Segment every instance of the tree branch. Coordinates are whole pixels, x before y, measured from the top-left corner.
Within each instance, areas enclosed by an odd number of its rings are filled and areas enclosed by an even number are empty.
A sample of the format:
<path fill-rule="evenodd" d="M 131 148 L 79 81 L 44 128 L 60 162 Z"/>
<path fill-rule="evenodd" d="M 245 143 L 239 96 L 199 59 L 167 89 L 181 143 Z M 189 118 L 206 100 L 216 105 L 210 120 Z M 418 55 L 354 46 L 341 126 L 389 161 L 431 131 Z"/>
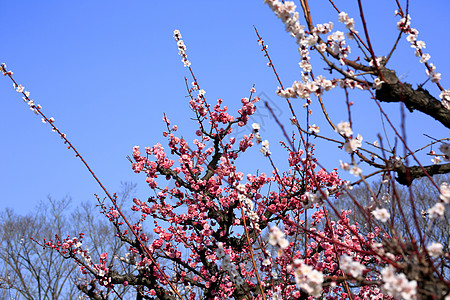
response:
<path fill-rule="evenodd" d="M 385 73 L 389 72 L 392 76 L 392 80 L 382 84 L 381 89 L 376 91 L 376 99 L 377 99 L 383 102 L 403 102 L 410 111 L 417 110 L 422 112 L 432 117 L 446 127 L 450 129 L 450 110 L 446 109 L 439 100 L 435 98 L 426 90 L 419 86 L 417 89 L 414 89 L 410 83 L 401 83 L 395 75 L 396 72 L 386 69 L 382 72 Z"/>
<path fill-rule="evenodd" d="M 396 181 L 403 185 L 410 186 L 413 180 L 419 178 L 426 176 L 425 171 L 431 176 L 438 174 L 443 174 L 450 173 L 450 163 L 445 164 L 437 165 L 431 165 L 422 167 L 418 166 L 407 167 L 402 164 L 401 166 L 395 169 L 397 173 Z"/>

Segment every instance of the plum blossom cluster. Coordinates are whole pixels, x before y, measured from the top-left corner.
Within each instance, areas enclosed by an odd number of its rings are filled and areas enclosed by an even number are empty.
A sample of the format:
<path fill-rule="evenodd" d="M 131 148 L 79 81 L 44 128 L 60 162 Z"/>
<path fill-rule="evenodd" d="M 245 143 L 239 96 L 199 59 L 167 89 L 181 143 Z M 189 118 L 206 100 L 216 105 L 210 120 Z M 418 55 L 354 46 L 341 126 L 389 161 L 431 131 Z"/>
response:
<path fill-rule="evenodd" d="M 322 292 L 322 286 L 324 279 L 322 272 L 313 268 L 312 266 L 308 265 L 301 259 L 295 259 L 293 264 L 295 279 L 297 287 L 305 291 L 314 297 L 319 297 Z"/>
<path fill-rule="evenodd" d="M 346 152 L 351 153 L 355 152 L 356 150 L 362 146 L 362 137 L 359 133 L 356 138 L 349 138 L 344 144 L 344 148 Z"/>
<path fill-rule="evenodd" d="M 356 150 L 362 146 L 362 142 L 363 138 L 359 133 L 356 138 L 352 138 L 353 132 L 352 130 L 349 122 L 341 121 L 336 127 L 335 131 L 347 138 L 345 143 L 344 144 L 344 148 L 346 152 L 351 153 L 355 152 Z M 357 174 L 358 173 L 356 169 L 354 170 Z"/>
<path fill-rule="evenodd" d="M 362 276 L 365 269 L 366 270 L 367 269 L 364 265 L 357 261 L 354 261 L 352 257 L 346 254 L 345 254 L 340 257 L 340 265 L 341 269 L 344 273 L 349 274 L 354 278 L 356 278 Z"/>
<path fill-rule="evenodd" d="M 396 10 L 394 14 L 399 15 L 402 17 L 398 22 L 397 25 L 398 30 L 408 35 L 406 38 L 409 43 L 414 50 L 415 48 L 415 55 L 420 58 L 420 62 L 426 64 L 426 72 L 431 81 L 437 83 L 441 80 L 441 73 L 435 72 L 436 68 L 433 64 L 428 62 L 431 56 L 428 54 L 423 52 L 423 50 L 426 46 L 425 42 L 418 39 L 418 30 L 410 26 L 411 22 L 411 18 L 410 15 L 405 15 L 400 12 Z"/>
<path fill-rule="evenodd" d="M 318 40 L 318 36 L 316 34 L 312 34 L 308 35 L 305 30 L 304 26 L 300 25 L 299 20 L 299 13 L 295 11 L 296 7 L 293 1 L 284 1 L 284 3 L 277 0 L 267 0 L 265 1 L 274 12 L 276 16 L 282 20 L 286 27 L 286 31 L 290 33 L 296 40 L 297 44 L 300 45 L 298 49 L 301 55 L 301 61 L 299 64 L 302 69 L 305 73 L 309 73 L 312 69 L 310 62 L 309 52 L 308 47 L 312 47 L 316 44 Z M 327 28 L 318 29 L 318 31 L 324 30 L 328 32 L 328 25 Z"/>
<path fill-rule="evenodd" d="M 24 86 L 16 83 L 16 82 L 12 77 L 13 73 L 11 70 L 7 70 L 7 67 L 5 63 L 2 63 L 0 66 L 1 71 L 4 76 L 9 76 L 13 82 L 13 88 L 19 93 L 23 94 L 22 100 L 28 105 L 30 109 L 34 114 L 38 115 L 40 114 L 43 118 L 41 119 L 43 124 L 50 123 L 53 132 L 58 132 L 63 139 L 67 142 L 65 134 L 58 131 L 58 128 L 54 125 L 55 119 L 52 117 L 48 118 L 41 113 L 42 106 L 39 104 L 35 104 L 34 100 L 30 99 L 30 92 L 26 90 Z"/>
<path fill-rule="evenodd" d="M 309 207 L 315 205 L 313 204 L 321 203 L 329 197 L 329 193 L 328 189 L 324 188 L 325 189 L 319 189 L 314 193 L 313 193 L 309 191 L 305 192 L 305 199 L 307 200 L 305 206 L 305 207 Z"/>
<path fill-rule="evenodd" d="M 256 140 L 257 144 L 261 144 L 263 146 L 260 148 L 260 152 L 263 153 L 264 156 L 269 156 L 271 153 L 269 149 L 269 141 L 267 140 L 262 141 L 262 139 L 259 132 L 260 128 L 260 124 L 256 123 L 253 123 L 252 126 L 253 130 L 252 135 Z M 245 136 L 244 139 L 245 142 L 247 136 Z"/>
<path fill-rule="evenodd" d="M 432 207 L 427 210 L 427 213 L 430 218 L 433 219 L 444 216 L 446 205 L 450 204 L 450 185 L 446 182 L 445 182 L 441 184 L 440 188 L 440 192 L 439 201 Z"/>
<path fill-rule="evenodd" d="M 182 58 L 182 61 L 185 67 L 189 67 L 191 64 L 187 57 L 186 50 L 187 49 L 182 38 L 181 34 L 179 30 L 174 30 L 174 32 L 173 36 L 177 42 L 177 45 L 179 50 L 179 54 Z"/>
<path fill-rule="evenodd" d="M 351 164 L 344 162 L 340 161 L 340 168 L 346 171 L 348 171 L 353 175 L 356 177 L 358 177 L 362 174 L 362 170 L 360 166 L 356 164 Z"/>
<path fill-rule="evenodd" d="M 319 51 L 324 52 L 327 48 L 327 44 L 322 41 L 319 43 L 319 35 L 323 34 L 327 34 L 333 30 L 333 23 L 331 22 L 323 24 L 319 24 L 314 28 L 310 34 L 307 33 L 304 26 L 299 23 L 299 14 L 296 10 L 296 6 L 293 1 L 264 0 L 274 12 L 277 17 L 280 18 L 285 25 L 286 31 L 290 33 L 292 37 L 294 37 L 299 47 L 298 50 L 301 56 L 301 59 L 299 65 L 302 69 L 304 73 L 303 76 L 306 81 L 307 78 L 312 69 L 310 62 L 309 52 L 309 48 L 315 46 Z M 345 43 L 341 39 L 339 32 L 329 36 L 329 40 L 341 58 L 345 58 L 350 51 L 349 47 L 343 47 Z"/>
<path fill-rule="evenodd" d="M 446 89 L 448 90 L 442 90 L 439 96 L 441 100 L 442 105 L 447 109 L 450 110 L 450 89 Z"/>
<path fill-rule="evenodd" d="M 432 242 L 431 244 L 427 246 L 427 250 L 431 257 L 436 258 L 437 258 L 443 254 L 443 245 L 440 243 L 436 242 Z"/>
<path fill-rule="evenodd" d="M 347 13 L 343 11 L 342 10 L 339 14 L 339 16 L 338 21 L 346 25 L 344 26 L 350 31 L 347 35 L 347 36 L 349 39 L 353 39 L 355 34 L 358 34 L 358 31 L 355 30 L 355 23 L 354 19 L 349 17 Z"/>
<path fill-rule="evenodd" d="M 409 281 L 404 273 L 396 273 L 395 269 L 392 265 L 387 265 L 381 272 L 383 282 L 382 289 L 389 295 L 395 298 L 399 299 L 412 300 L 416 299 L 417 291 L 417 283 L 415 280 Z"/>
<path fill-rule="evenodd" d="M 274 226 L 270 229 L 269 242 L 270 244 L 277 247 L 281 251 L 285 249 L 289 246 L 289 241 L 285 238 L 285 234 L 276 226 Z M 283 253 L 279 251 L 279 254 Z"/>
<path fill-rule="evenodd" d="M 70 239 L 69 237 L 63 240 L 59 240 L 58 236 L 56 242 L 50 241 L 45 242 L 45 246 L 46 246 L 60 252 L 61 254 L 66 255 L 74 259 L 76 263 L 78 263 L 80 271 L 84 274 L 90 273 L 94 273 L 100 279 L 96 280 L 102 285 L 106 287 L 111 285 L 111 278 L 107 276 L 109 269 L 106 265 L 107 263 L 107 253 L 102 253 L 100 256 L 100 262 L 97 264 L 94 263 L 88 251 L 82 248 L 82 242 L 83 234 L 80 234 L 80 238 L 74 237 Z"/>
<path fill-rule="evenodd" d="M 266 0 L 265 1 L 274 12 L 276 16 L 282 20 L 285 25 L 286 29 L 296 40 L 301 57 L 301 60 L 299 64 L 303 71 L 302 76 L 302 82 L 295 81 L 292 86 L 284 90 L 278 89 L 277 94 L 282 97 L 289 98 L 301 97 L 299 98 L 309 99 L 311 94 L 322 95 L 324 91 L 328 91 L 339 84 L 342 87 L 358 88 L 364 90 L 368 89 L 369 85 L 352 79 L 355 75 L 353 70 L 346 70 L 347 77 L 341 80 L 326 80 L 322 75 L 314 80 L 310 80 L 310 73 L 312 69 L 310 62 L 309 49 L 314 46 L 318 51 L 322 52 L 326 51 L 338 59 L 341 65 L 347 65 L 346 59 L 351 51 L 350 45 L 346 45 L 344 32 L 336 31 L 329 35 L 325 41 L 319 38 L 319 35 L 330 33 L 334 27 L 332 22 L 316 25 L 310 33 L 306 31 L 304 26 L 299 23 L 299 13 L 295 11 L 296 5 L 291 1 Z M 339 21 L 344 23 L 349 31 L 348 35 L 351 39 L 358 33 L 354 27 L 354 20 L 348 16 L 345 12 L 341 12 L 339 16 Z M 372 86 L 376 88 L 381 87 L 382 81 L 377 78 Z M 261 50 L 266 50 L 266 46 Z M 259 41 L 261 43 L 261 37 Z"/>
<path fill-rule="evenodd" d="M 228 273 L 230 277 L 230 278 L 235 284 L 239 286 L 243 284 L 244 283 L 244 279 L 242 278 L 237 270 L 238 270 L 237 266 L 232 262 L 230 255 L 225 252 L 223 243 L 219 242 L 217 246 L 216 257 L 221 260 L 221 265 L 222 269 Z"/>
<path fill-rule="evenodd" d="M 306 83 L 299 81 L 295 81 L 292 86 L 283 90 L 278 88 L 276 92 L 278 96 L 285 98 L 296 98 L 309 99 L 311 96 L 311 94 L 318 96 L 323 94 L 324 91 L 328 91 L 337 86 L 337 81 L 333 81 L 325 79 L 326 78 L 320 75 L 313 80 L 307 80 Z"/>
<path fill-rule="evenodd" d="M 37 115 L 39 114 L 38 110 L 42 108 L 39 104 L 35 104 L 35 102 L 29 98 L 30 94 L 30 92 L 25 90 L 24 86 L 17 84 L 14 80 L 13 82 L 13 88 L 19 93 L 23 94 L 22 98 L 24 102 L 28 104 L 30 109 Z M 0 67 L 1 67 L 2 74 L 5 76 L 10 76 L 10 78 L 13 74 L 13 72 L 9 70 L 8 72 L 7 67 L 5 63 L 2 63 Z"/>
<path fill-rule="evenodd" d="M 388 221 L 390 217 L 390 215 L 389 211 L 385 208 L 376 208 L 373 212 L 372 210 L 372 214 L 375 218 L 376 219 L 384 223 Z"/>
<path fill-rule="evenodd" d="M 450 144 L 446 143 L 441 143 L 439 149 L 443 155 L 444 161 L 450 161 Z"/>
<path fill-rule="evenodd" d="M 238 169 L 237 159 L 255 144 L 262 146 L 260 150 L 266 156 L 270 155 L 269 142 L 260 138 L 260 124 L 252 123 L 252 133 L 240 139 L 229 136 L 235 128 L 245 126 L 256 109 L 257 97 L 241 98 L 241 108 L 232 116 L 220 98 L 214 106 L 207 103 L 204 90 L 194 80 L 193 86 L 189 89 L 190 105 L 198 125 L 195 138 L 191 143 L 178 132 L 178 128 L 164 115 L 163 120 L 167 127 L 163 134 L 168 143 L 164 147 L 159 143 L 142 151 L 138 145 L 132 148 L 131 166 L 133 171 L 144 175 L 152 194 L 146 201 L 134 198 L 131 207 L 136 220 L 126 227 L 118 218 L 123 215 L 119 207 L 102 208 L 105 215 L 114 226 L 117 238 L 128 245 L 128 254 L 119 259 L 125 266 L 124 271 L 111 264 L 107 264 L 108 253 L 101 253 L 99 264 L 94 264 L 87 250 L 81 250 L 81 239 L 67 239 L 46 245 L 74 258 L 83 274 L 92 274 L 92 283 L 98 282 L 102 287 L 111 288 L 118 284 L 135 285 L 149 298 L 164 298 L 170 286 L 175 294 L 179 289 L 187 299 L 264 299 L 265 295 L 277 299 L 317 297 L 331 299 L 381 299 L 385 297 L 379 287 L 394 298 L 416 299 L 418 282 L 408 280 L 406 274 L 397 274 L 392 265 L 381 270 L 382 284 L 378 277 L 380 263 L 387 260 L 409 259 L 414 253 L 391 254 L 381 241 L 388 245 L 392 237 L 368 217 L 370 232 L 362 235 L 358 222 L 350 221 L 351 210 L 334 210 L 335 214 L 331 217 L 331 197 L 338 197 L 345 185 L 339 177 L 336 169 L 328 173 L 325 169 L 316 170 L 319 163 L 314 156 L 314 146 L 310 140 L 297 143 L 305 148 L 296 150 L 286 145 L 288 168 L 282 173 L 272 163 L 270 175 L 259 171 L 246 175 Z M 315 47 L 322 52 L 326 51 L 345 64 L 351 48 L 346 45 L 344 32 L 337 31 L 329 35 L 326 42 L 318 37 L 332 32 L 333 23 L 319 24 L 308 33 L 299 22 L 299 14 L 293 1 L 265 0 L 286 26 L 286 30 L 296 38 L 301 57 L 302 81 L 295 81 L 292 87 L 276 91 L 281 97 L 307 99 L 306 108 L 310 103 L 311 94 L 318 96 L 336 86 L 366 88 L 350 78 L 332 81 L 320 76 L 312 78 L 309 50 Z M 354 138 L 350 122 L 342 121 L 335 129 L 345 141 L 342 146 L 349 153 L 357 152 L 362 143 L 361 134 Z M 432 218 L 443 215 L 443 211 L 450 200 L 450 188 L 447 183 L 440 186 L 439 202 L 428 213 Z M 179 30 L 175 30 L 174 35 L 184 66 L 191 68 Z M 354 27 L 355 21 L 342 11 L 338 18 L 349 31 L 350 38 L 357 34 Z M 387 222 L 391 217 L 388 209 L 376 208 L 371 213 L 378 221 Z M 435 258 L 443 254 L 443 244 L 432 243 L 427 246 L 428 255 Z M 351 164 L 341 162 L 341 168 L 359 177 L 362 171 L 355 161 Z M 349 290 L 345 273 L 356 283 L 364 282 L 364 286 Z M 308 130 L 317 134 L 320 128 L 313 124 Z M 147 234 L 144 226 L 152 226 L 154 235 Z M 448 156 L 450 147 L 441 146 L 444 154 Z M 17 92 L 25 93 L 23 86 L 15 85 Z M 392 164 L 398 163 L 400 158 L 392 157 Z M 296 117 L 292 116 L 293 124 L 299 124 Z M 262 237 L 261 232 L 268 232 L 268 238 Z M 6 68 L 2 66 L 3 75 L 8 75 Z M 420 46 L 416 36 L 414 46 Z M 351 78 L 354 74 L 350 71 L 346 72 Z M 275 248 L 277 256 L 270 254 Z M 418 35 L 410 28 L 410 34 Z"/>

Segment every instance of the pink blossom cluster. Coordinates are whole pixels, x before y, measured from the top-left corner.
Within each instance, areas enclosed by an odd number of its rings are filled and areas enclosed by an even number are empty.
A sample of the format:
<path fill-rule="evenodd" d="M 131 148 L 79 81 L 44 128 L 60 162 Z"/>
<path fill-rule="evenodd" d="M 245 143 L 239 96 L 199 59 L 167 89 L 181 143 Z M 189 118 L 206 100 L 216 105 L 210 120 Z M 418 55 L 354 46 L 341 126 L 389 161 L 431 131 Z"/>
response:
<path fill-rule="evenodd" d="M 240 138 L 231 135 L 234 131 L 247 125 L 257 109 L 258 97 L 252 97 L 256 90 L 252 87 L 250 97 L 241 99 L 238 111 L 231 114 L 221 98 L 211 105 L 193 75 L 194 83 L 188 89 L 190 107 L 198 126 L 192 141 L 184 136 L 166 115 L 162 118 L 167 129 L 162 133 L 167 142 L 143 149 L 135 145 L 132 150 L 131 168 L 137 174 L 142 174 L 152 193 L 148 199 L 134 198 L 130 206 L 132 217 L 128 218 L 117 204 L 115 196 L 110 198 L 114 206 L 99 205 L 104 215 L 114 227 L 117 238 L 127 245 L 127 252 L 116 259 L 108 261 L 113 255 L 103 252 L 93 259 L 82 242 L 83 235 L 46 241 L 45 245 L 74 260 L 93 286 L 96 282 L 105 289 L 111 290 L 117 285 L 135 285 L 139 293 L 148 298 L 163 298 L 170 292 L 180 298 L 193 299 L 315 299 L 416 299 L 420 285 L 405 272 L 418 258 L 432 270 L 433 262 L 445 254 L 441 243 L 433 242 L 409 250 L 384 226 L 394 216 L 379 204 L 390 201 L 390 193 L 373 195 L 374 205 L 369 208 L 359 206 L 367 221 L 362 231 L 358 222 L 352 220 L 352 210 L 336 210 L 331 200 L 350 190 L 352 185 L 340 178 L 336 168 L 330 171 L 320 167 L 314 153 L 315 147 L 311 140 L 318 137 L 319 127 L 309 123 L 309 109 L 306 118 L 308 131 L 302 130 L 293 109 L 291 120 L 299 129 L 300 141 L 287 139 L 290 143 L 281 143 L 287 152 L 284 170 L 279 169 L 271 151 L 277 152 L 277 160 L 283 160 L 275 147 L 269 148 L 269 140 L 263 140 L 260 124 L 252 123 L 252 131 Z M 320 24 L 307 31 L 299 22 L 299 14 L 293 1 L 265 0 L 267 4 L 284 23 L 288 32 L 296 39 L 301 57 L 302 81 L 295 81 L 291 87 L 276 90 L 280 97 L 306 99 L 305 109 L 311 104 L 311 95 L 319 96 L 335 87 L 367 89 L 381 87 L 382 81 L 378 77 L 372 86 L 356 78 L 347 59 L 350 51 L 342 31 L 333 31 L 333 23 Z M 351 121 L 344 121 L 332 126 L 343 140 L 337 144 L 351 156 L 351 163 L 340 162 L 340 168 L 364 181 L 359 161 L 368 161 L 362 154 L 362 135 L 354 136 Z M 309 54 L 311 49 L 317 49 L 321 55 L 330 54 L 348 68 L 341 71 L 345 79 L 328 80 L 322 76 L 313 77 Z M 426 45 L 417 39 L 418 31 L 410 27 L 408 15 L 398 23 L 399 30 L 409 34 L 408 40 L 426 65 L 431 80 L 437 83 L 441 77 L 422 50 Z M 258 145 L 270 167 L 268 172 L 257 171 L 244 175 L 239 161 L 255 153 L 254 144 Z M 426 213 L 432 221 L 444 216 L 446 205 L 450 203 L 450 185 L 444 182 L 439 188 L 439 199 Z M 193 73 L 180 32 L 175 29 L 174 36 L 184 65 Z M 357 37 L 354 20 L 341 11 L 338 19 L 349 31 L 349 38 Z M 24 100 L 38 113 L 40 108 L 29 97 L 23 86 L 14 83 L 14 89 L 25 96 Z M 403 166 L 401 158 L 394 153 L 385 162 L 387 168 L 397 169 Z M 370 71 L 383 64 L 383 58 L 376 58 L 368 64 Z M 446 159 L 450 157 L 450 146 L 442 142 L 440 149 Z M 441 93 L 442 103 L 448 108 L 450 94 L 448 90 Z M 3 63 L 2 74 L 12 76 Z M 54 118 L 44 119 L 53 126 Z M 319 36 L 329 34 L 325 42 Z M 349 120 L 351 103 L 347 101 Z M 264 51 L 268 48 L 259 39 Z"/>

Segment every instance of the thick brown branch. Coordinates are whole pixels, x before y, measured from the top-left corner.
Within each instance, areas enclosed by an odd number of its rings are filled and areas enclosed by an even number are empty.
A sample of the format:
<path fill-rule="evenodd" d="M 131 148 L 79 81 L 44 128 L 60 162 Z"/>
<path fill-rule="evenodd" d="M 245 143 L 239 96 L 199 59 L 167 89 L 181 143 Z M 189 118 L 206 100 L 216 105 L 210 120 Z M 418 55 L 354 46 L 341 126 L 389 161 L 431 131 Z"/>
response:
<path fill-rule="evenodd" d="M 431 176 L 438 174 L 443 174 L 450 173 L 450 163 L 439 165 L 434 165 L 424 166 L 423 168 L 419 166 L 415 166 L 407 168 L 406 166 L 402 165 L 396 169 L 397 175 L 396 179 L 400 184 L 409 186 L 414 179 L 420 178 L 426 176 L 425 171 Z M 409 169 L 409 174 L 407 173 L 407 169 Z"/>
<path fill-rule="evenodd" d="M 394 83 L 383 83 L 382 88 L 376 91 L 376 99 L 377 99 L 383 102 L 403 102 L 410 111 L 418 110 L 434 118 L 446 127 L 450 129 L 450 110 L 446 109 L 439 100 L 434 97 L 426 90 L 420 87 L 414 89 L 411 84 L 405 83 L 398 82 Z"/>

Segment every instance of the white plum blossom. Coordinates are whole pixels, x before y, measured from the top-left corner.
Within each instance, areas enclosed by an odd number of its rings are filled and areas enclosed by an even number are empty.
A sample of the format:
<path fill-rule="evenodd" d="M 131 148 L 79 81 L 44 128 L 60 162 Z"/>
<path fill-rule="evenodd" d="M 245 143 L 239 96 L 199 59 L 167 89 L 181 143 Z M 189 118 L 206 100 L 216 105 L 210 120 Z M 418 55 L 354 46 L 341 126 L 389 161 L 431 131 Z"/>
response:
<path fill-rule="evenodd" d="M 354 259 L 350 256 L 345 254 L 340 257 L 340 267 L 343 272 L 350 275 L 355 278 L 362 276 L 363 273 L 366 268 L 365 266 L 358 262 L 353 260 Z"/>
<path fill-rule="evenodd" d="M 349 171 L 350 169 L 351 168 L 349 163 L 342 162 L 340 159 L 340 168 L 346 171 Z"/>
<path fill-rule="evenodd" d="M 350 174 L 354 175 L 355 177 L 359 177 L 361 175 L 362 171 L 362 169 L 357 165 L 353 165 L 350 170 Z"/>
<path fill-rule="evenodd" d="M 252 126 L 253 130 L 256 131 L 260 130 L 260 124 L 256 123 L 253 123 Z"/>
<path fill-rule="evenodd" d="M 425 53 L 421 55 L 420 62 L 423 63 L 427 62 L 431 57 L 429 54 Z"/>
<path fill-rule="evenodd" d="M 409 281 L 405 274 L 401 273 L 397 275 L 393 266 L 389 265 L 389 266 L 385 267 L 381 272 L 383 282 L 382 288 L 386 293 L 395 298 L 401 299 L 408 300 L 416 299 L 417 291 L 417 283 L 415 280 Z"/>
<path fill-rule="evenodd" d="M 379 78 L 376 78 L 373 83 L 372 87 L 378 90 L 379 89 L 381 88 L 383 83 L 385 82 L 383 81 Z"/>
<path fill-rule="evenodd" d="M 355 23 L 353 18 L 349 18 L 347 13 L 346 13 L 342 11 L 339 14 L 339 16 L 338 21 L 345 24 L 347 29 L 348 29 L 356 33 L 357 33 L 354 29 L 354 27 Z"/>
<path fill-rule="evenodd" d="M 441 161 L 441 157 L 437 156 L 435 156 L 435 157 L 430 160 L 434 163 L 432 164 L 439 164 Z"/>
<path fill-rule="evenodd" d="M 322 292 L 322 286 L 324 279 L 323 273 L 319 271 L 304 263 L 304 260 L 296 259 L 293 264 L 295 268 L 294 274 L 297 287 L 302 289 L 312 296 L 315 297 L 319 297 Z"/>
<path fill-rule="evenodd" d="M 24 90 L 24 86 L 20 85 L 19 84 L 16 88 L 16 90 L 18 93 L 22 93 Z"/>
<path fill-rule="evenodd" d="M 309 126 L 309 132 L 313 133 L 314 134 L 318 134 L 320 131 L 319 126 L 316 125 L 316 124 L 312 124 L 314 125 Z"/>
<path fill-rule="evenodd" d="M 427 210 L 427 212 L 430 218 L 433 219 L 434 219 L 438 217 L 443 217 L 445 211 L 445 207 L 441 202 L 437 203 L 432 207 Z"/>
<path fill-rule="evenodd" d="M 411 19 L 409 15 L 403 16 L 399 11 L 396 15 L 401 15 L 402 19 L 397 23 L 397 27 L 399 30 L 407 35 L 406 39 L 410 44 L 413 49 L 415 49 L 415 55 L 420 58 L 420 62 L 426 64 L 426 72 L 432 82 L 437 83 L 441 80 L 441 73 L 435 72 L 435 65 L 427 63 L 430 58 L 430 55 L 422 52 L 422 49 L 426 47 L 425 42 L 417 39 L 419 33 L 417 29 L 410 27 Z"/>
<path fill-rule="evenodd" d="M 261 152 L 266 156 L 270 155 L 272 153 L 269 150 L 269 144 L 268 140 L 264 140 L 262 143 L 262 148 L 261 146 L 260 152 Z"/>
<path fill-rule="evenodd" d="M 444 159 L 445 161 L 449 161 L 450 159 L 450 144 L 446 143 L 441 143 L 440 147 L 439 148 L 440 151 L 445 155 Z"/>
<path fill-rule="evenodd" d="M 388 221 L 390 217 L 390 214 L 387 209 L 383 208 L 378 208 L 373 211 L 372 212 L 372 213 L 375 218 L 376 219 L 384 223 Z"/>
<path fill-rule="evenodd" d="M 345 40 L 345 36 L 343 32 L 339 31 L 337 31 L 335 32 L 327 38 L 329 39 L 327 40 L 334 41 L 332 40 L 339 42 L 343 42 Z"/>
<path fill-rule="evenodd" d="M 362 146 L 362 136 L 358 134 L 357 138 L 353 139 L 348 139 L 348 141 L 344 144 L 344 148 L 346 152 L 351 153 L 355 152 L 357 149 L 358 148 Z"/>
<path fill-rule="evenodd" d="M 269 241 L 270 244 L 274 246 L 276 246 L 282 249 L 286 249 L 289 245 L 289 242 L 286 238 L 285 240 L 285 235 L 277 226 L 273 226 L 270 230 Z"/>
<path fill-rule="evenodd" d="M 439 257 L 439 256 L 443 254 L 443 245 L 440 243 L 432 242 L 431 244 L 427 246 L 427 250 L 431 257 L 435 258 L 435 259 Z"/>
<path fill-rule="evenodd" d="M 376 57 L 376 62 L 378 66 L 380 66 L 382 61 L 383 61 L 384 57 Z M 375 62 L 372 60 L 374 59 L 370 60 L 369 65 L 373 67 L 375 67 Z"/>
<path fill-rule="evenodd" d="M 329 194 L 329 193 L 328 189 L 320 189 L 313 193 L 309 192 L 309 191 L 304 194 L 306 196 L 307 202 L 306 206 L 310 206 L 313 204 L 318 203 L 328 198 Z"/>
<path fill-rule="evenodd" d="M 179 30 L 174 30 L 173 38 L 177 41 L 177 45 L 179 50 L 179 55 L 182 56 L 182 61 L 185 67 L 190 67 L 191 63 L 190 62 L 187 58 L 186 51 L 187 47 L 185 45 L 183 41 Z"/>
<path fill-rule="evenodd" d="M 449 204 L 450 204 L 450 185 L 446 182 L 445 182 L 441 184 L 440 189 L 440 198 L 444 203 Z"/>
<path fill-rule="evenodd" d="M 439 82 L 441 79 L 441 73 L 435 72 L 436 71 L 432 71 L 430 72 L 427 68 L 426 72 L 431 81 L 435 83 Z"/>
<path fill-rule="evenodd" d="M 336 127 L 335 131 L 342 135 L 346 136 L 347 137 L 351 136 L 353 133 L 352 129 L 351 128 L 350 123 L 345 121 L 341 121 Z"/>
<path fill-rule="evenodd" d="M 450 110 L 450 89 L 446 89 L 448 90 L 442 90 L 439 96 L 440 97 L 442 101 L 441 102 L 442 104 L 445 108 Z"/>

